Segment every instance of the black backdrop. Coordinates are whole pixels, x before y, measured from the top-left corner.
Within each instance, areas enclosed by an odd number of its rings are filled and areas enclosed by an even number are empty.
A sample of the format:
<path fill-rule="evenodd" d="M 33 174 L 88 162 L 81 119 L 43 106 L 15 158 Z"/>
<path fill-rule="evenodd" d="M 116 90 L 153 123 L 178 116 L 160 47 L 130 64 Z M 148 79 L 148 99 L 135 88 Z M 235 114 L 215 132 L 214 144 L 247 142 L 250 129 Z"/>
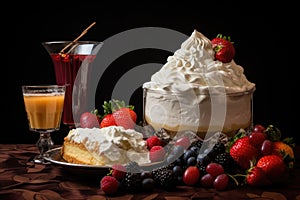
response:
<path fill-rule="evenodd" d="M 210 39 L 220 33 L 231 36 L 235 43 L 236 53 L 235 62 L 243 66 L 248 79 L 256 84 L 257 88 L 254 95 L 254 123 L 258 123 L 266 126 L 272 124 L 276 126 L 287 136 L 292 136 L 299 141 L 298 115 L 297 70 L 299 57 L 295 56 L 297 49 L 297 41 L 295 28 L 297 24 L 293 5 L 281 4 L 264 7 L 258 4 L 248 4 L 243 1 L 243 7 L 230 1 L 205 6 L 202 2 L 179 2 L 155 4 L 151 2 L 139 4 L 130 4 L 126 2 L 118 2 L 110 4 L 85 2 L 80 3 L 52 2 L 31 5 L 29 2 L 17 3 L 6 8 L 10 12 L 2 17 L 2 32 L 5 36 L 2 41 L 4 55 L 2 68 L 3 72 L 2 77 L 2 99 L 3 104 L 2 117 L 2 135 L 0 143 L 35 143 L 39 135 L 29 132 L 22 98 L 21 85 L 26 84 L 40 84 L 55 83 L 55 78 L 53 66 L 48 54 L 40 42 L 44 41 L 63 40 L 73 40 L 90 24 L 96 20 L 96 24 L 83 38 L 89 40 L 103 40 L 123 31 L 141 27 L 161 27 L 173 29 L 189 36 L 195 28 Z M 101 106 L 103 100 L 108 100 L 115 82 L 119 79 L 123 72 L 137 65 L 150 62 L 165 63 L 170 52 L 148 50 L 133 52 L 121 58 L 109 67 L 100 85 L 101 91 L 101 96 L 97 98 L 96 105 Z M 130 101 L 136 105 L 139 116 L 141 120 L 141 91 L 137 90 Z M 53 134 L 54 142 L 60 144 L 67 133 L 68 129 L 62 125 L 61 131 Z"/>

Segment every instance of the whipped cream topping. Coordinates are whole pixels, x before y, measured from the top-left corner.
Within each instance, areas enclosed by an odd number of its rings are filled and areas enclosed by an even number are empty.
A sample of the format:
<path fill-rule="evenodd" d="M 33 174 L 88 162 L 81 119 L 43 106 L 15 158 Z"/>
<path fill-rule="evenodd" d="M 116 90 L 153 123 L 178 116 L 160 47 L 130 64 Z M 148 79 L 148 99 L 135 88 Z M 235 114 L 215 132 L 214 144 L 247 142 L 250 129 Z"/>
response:
<path fill-rule="evenodd" d="M 230 63 L 223 63 L 214 59 L 214 51 L 210 40 L 198 31 L 195 30 L 188 39 L 182 43 L 181 48 L 176 51 L 173 55 L 168 57 L 167 62 L 159 71 L 153 74 L 150 81 L 143 84 L 143 88 L 158 90 L 161 92 L 168 92 L 179 93 L 188 91 L 192 91 L 198 94 L 205 94 L 215 92 L 226 92 L 226 94 L 243 92 L 251 90 L 255 87 L 255 84 L 248 81 L 244 74 L 244 70 L 241 66 L 236 64 L 233 59 Z"/>
<path fill-rule="evenodd" d="M 106 165 L 110 165 L 116 163 L 124 164 L 130 161 L 135 161 L 140 164 L 150 163 L 149 153 L 146 142 L 143 138 L 143 134 L 131 129 L 125 129 L 120 126 L 111 126 L 103 128 L 78 128 L 71 130 L 67 136 L 71 141 L 84 145 L 89 152 L 98 160 L 104 160 Z"/>

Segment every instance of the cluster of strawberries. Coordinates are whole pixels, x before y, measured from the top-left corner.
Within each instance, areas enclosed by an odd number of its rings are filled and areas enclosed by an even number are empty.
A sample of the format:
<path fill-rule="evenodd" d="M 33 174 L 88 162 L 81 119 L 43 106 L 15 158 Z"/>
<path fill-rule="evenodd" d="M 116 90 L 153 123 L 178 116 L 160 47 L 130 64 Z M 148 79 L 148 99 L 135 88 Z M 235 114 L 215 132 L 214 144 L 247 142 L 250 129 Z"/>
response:
<path fill-rule="evenodd" d="M 261 125 L 255 125 L 253 130 L 249 135 L 242 131 L 237 134 L 232 140 L 229 146 L 229 151 L 231 156 L 242 169 L 246 170 L 246 181 L 248 185 L 253 186 L 261 186 L 273 184 L 285 183 L 287 180 L 289 172 L 289 169 L 293 168 L 294 158 L 293 148 L 294 144 L 291 138 L 281 139 L 281 134 L 280 130 L 272 125 L 270 125 L 266 128 Z"/>
<path fill-rule="evenodd" d="M 122 126 L 126 129 L 132 129 L 135 127 L 137 119 L 137 115 L 135 111 L 134 110 L 134 106 L 132 105 L 127 105 L 124 101 L 112 99 L 112 100 L 108 101 L 104 101 L 104 104 L 102 105 L 103 109 L 103 115 L 101 116 L 96 108 L 95 110 L 94 110 L 90 112 L 85 112 L 81 115 L 80 120 L 80 126 L 83 128 L 91 128 L 95 127 L 98 128 L 102 128 L 115 125 L 118 126 Z"/>

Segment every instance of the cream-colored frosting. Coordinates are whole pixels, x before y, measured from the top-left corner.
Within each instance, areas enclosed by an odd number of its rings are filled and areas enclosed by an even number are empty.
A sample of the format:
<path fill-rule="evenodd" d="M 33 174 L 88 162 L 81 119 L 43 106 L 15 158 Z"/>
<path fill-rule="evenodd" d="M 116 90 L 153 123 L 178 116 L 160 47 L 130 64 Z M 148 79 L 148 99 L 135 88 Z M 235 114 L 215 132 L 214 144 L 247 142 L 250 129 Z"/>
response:
<path fill-rule="evenodd" d="M 234 62 L 224 63 L 215 59 L 215 54 L 210 40 L 198 31 L 194 30 L 190 37 L 182 43 L 181 48 L 176 51 L 173 55 L 168 57 L 167 61 L 160 70 L 153 74 L 150 81 L 143 84 L 145 90 L 144 119 L 156 129 L 163 128 L 173 132 L 180 131 L 189 130 L 202 133 L 217 131 L 222 131 L 226 133 L 233 133 L 240 128 L 246 128 L 250 126 L 252 118 L 252 94 L 255 89 L 255 84 L 247 80 L 242 67 Z"/>
<path fill-rule="evenodd" d="M 104 158 L 104 163 L 109 166 L 115 163 L 123 164 L 131 161 L 135 161 L 140 164 L 148 163 L 150 162 L 149 155 L 146 142 L 143 138 L 143 134 L 131 129 L 125 129 L 121 126 L 111 126 L 103 128 L 78 128 L 71 130 L 67 136 L 71 141 L 84 145 L 89 152 L 98 160 L 103 160 Z"/>
<path fill-rule="evenodd" d="M 227 94 L 247 91 L 252 89 L 256 84 L 249 82 L 244 74 L 244 70 L 241 66 L 236 64 L 233 59 L 230 63 L 223 63 L 214 59 L 214 51 L 212 47 L 211 41 L 198 31 L 195 30 L 188 39 L 182 43 L 181 48 L 176 51 L 173 56 L 168 57 L 167 62 L 159 71 L 152 75 L 151 81 L 144 83 L 142 87 L 154 90 L 167 91 L 171 91 L 175 93 L 179 93 L 192 89 L 197 94 L 211 93 L 213 91 L 223 91 L 224 89 Z"/>

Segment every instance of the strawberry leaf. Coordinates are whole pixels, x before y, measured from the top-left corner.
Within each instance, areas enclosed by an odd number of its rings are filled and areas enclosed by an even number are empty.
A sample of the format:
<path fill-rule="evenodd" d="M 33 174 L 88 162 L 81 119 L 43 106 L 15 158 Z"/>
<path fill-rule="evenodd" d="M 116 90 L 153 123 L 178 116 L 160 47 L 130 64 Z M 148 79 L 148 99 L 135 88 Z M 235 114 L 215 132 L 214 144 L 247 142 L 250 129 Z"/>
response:
<path fill-rule="evenodd" d="M 281 137 L 281 131 L 276 127 L 272 125 L 270 125 L 265 129 L 264 133 L 266 133 L 268 138 L 272 141 L 280 141 Z"/>
<path fill-rule="evenodd" d="M 229 152 L 232 145 L 239 139 L 245 136 L 246 136 L 246 131 L 243 129 L 239 129 L 237 133 L 232 137 L 229 139 L 227 147 L 226 152 Z"/>

